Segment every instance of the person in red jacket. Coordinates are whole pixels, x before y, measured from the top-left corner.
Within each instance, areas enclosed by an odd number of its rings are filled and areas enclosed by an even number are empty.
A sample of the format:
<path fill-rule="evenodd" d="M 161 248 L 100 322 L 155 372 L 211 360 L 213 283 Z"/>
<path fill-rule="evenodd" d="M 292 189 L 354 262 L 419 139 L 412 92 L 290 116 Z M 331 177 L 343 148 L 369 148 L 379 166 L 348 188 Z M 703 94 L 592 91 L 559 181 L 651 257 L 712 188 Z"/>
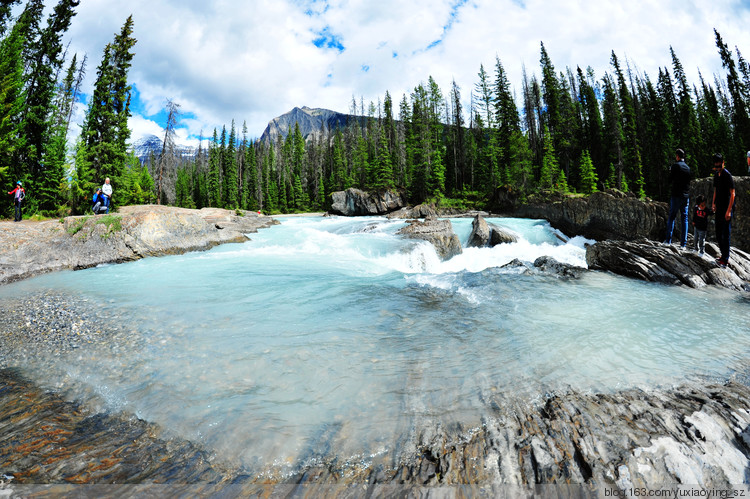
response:
<path fill-rule="evenodd" d="M 25 197 L 25 191 L 22 186 L 22 182 L 18 181 L 15 189 L 7 193 L 10 195 L 14 195 L 15 213 L 14 221 L 17 222 L 22 220 L 21 203 Z"/>

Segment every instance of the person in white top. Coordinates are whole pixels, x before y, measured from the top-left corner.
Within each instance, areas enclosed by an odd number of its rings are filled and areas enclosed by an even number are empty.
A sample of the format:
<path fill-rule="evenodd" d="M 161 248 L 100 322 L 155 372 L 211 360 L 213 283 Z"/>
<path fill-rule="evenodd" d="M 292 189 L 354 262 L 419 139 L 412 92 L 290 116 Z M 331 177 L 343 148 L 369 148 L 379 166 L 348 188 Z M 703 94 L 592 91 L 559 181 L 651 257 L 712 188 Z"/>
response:
<path fill-rule="evenodd" d="M 108 213 L 111 202 L 111 198 L 113 189 L 110 183 L 110 178 L 106 178 L 103 186 L 102 187 L 102 193 L 104 197 L 106 209 L 106 213 Z"/>

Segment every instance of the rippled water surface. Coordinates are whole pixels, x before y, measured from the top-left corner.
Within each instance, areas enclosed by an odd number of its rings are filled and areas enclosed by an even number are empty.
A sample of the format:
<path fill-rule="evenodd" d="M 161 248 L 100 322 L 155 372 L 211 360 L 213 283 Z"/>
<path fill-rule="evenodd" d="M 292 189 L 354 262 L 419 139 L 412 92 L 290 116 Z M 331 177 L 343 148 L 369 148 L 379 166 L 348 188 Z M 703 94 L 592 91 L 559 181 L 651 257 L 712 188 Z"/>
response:
<path fill-rule="evenodd" d="M 394 234 L 405 223 L 377 218 L 333 218 L 285 218 L 282 224 L 252 235 L 249 243 L 221 246 L 210 251 L 48 275 L 0 288 L 4 301 L 49 289 L 102 308 L 108 321 L 129 330 L 106 344 L 83 345 L 68 353 L 51 348 L 42 355 L 9 357 L 33 380 L 104 410 L 126 410 L 245 464 L 280 463 L 301 458 L 315 446 L 334 445 L 348 457 L 373 455 L 394 445 L 418 418 L 467 425 L 479 424 L 489 394 L 503 393 L 534 400 L 558 389 L 602 390 L 676 383 L 695 376 L 727 377 L 746 363 L 750 349 L 748 303 L 737 294 L 718 289 L 696 290 L 643 283 L 598 272 L 584 272 L 578 280 L 503 264 L 518 259 L 530 265 L 542 255 L 585 268 L 585 239 L 564 239 L 542 221 L 510 219 L 489 219 L 520 234 L 520 242 L 488 249 L 468 249 L 448 262 L 440 262 L 430 244 L 402 239 Z M 454 219 L 454 229 L 465 244 L 471 229 L 471 219 Z"/>

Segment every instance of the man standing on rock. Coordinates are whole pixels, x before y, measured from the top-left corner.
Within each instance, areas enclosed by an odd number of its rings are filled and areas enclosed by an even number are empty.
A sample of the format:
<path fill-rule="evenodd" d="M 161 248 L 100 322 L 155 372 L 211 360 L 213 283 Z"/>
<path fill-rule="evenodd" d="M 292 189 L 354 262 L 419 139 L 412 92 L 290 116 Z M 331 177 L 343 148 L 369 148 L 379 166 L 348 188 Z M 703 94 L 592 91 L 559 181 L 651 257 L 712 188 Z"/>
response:
<path fill-rule="evenodd" d="M 110 183 L 110 178 L 106 178 L 101 190 L 104 197 L 104 205 L 106 208 L 106 213 L 109 213 L 109 209 L 111 201 L 112 191 L 113 191 L 112 187 Z"/>
<path fill-rule="evenodd" d="M 719 152 L 713 156 L 714 184 L 714 191 L 713 195 L 712 208 L 715 213 L 715 223 L 716 235 L 721 255 L 716 261 L 721 268 L 728 266 L 730 250 L 731 220 L 733 212 L 735 197 L 735 189 L 733 177 L 725 167 L 723 157 Z"/>
<path fill-rule="evenodd" d="M 685 162 L 685 152 L 681 149 L 677 149 L 675 163 L 671 166 L 670 173 L 671 190 L 670 209 L 665 244 L 671 245 L 675 219 L 678 213 L 682 216 L 681 235 L 681 248 L 685 249 L 687 244 L 688 220 L 689 190 L 689 186 L 691 179 L 691 170 Z"/>

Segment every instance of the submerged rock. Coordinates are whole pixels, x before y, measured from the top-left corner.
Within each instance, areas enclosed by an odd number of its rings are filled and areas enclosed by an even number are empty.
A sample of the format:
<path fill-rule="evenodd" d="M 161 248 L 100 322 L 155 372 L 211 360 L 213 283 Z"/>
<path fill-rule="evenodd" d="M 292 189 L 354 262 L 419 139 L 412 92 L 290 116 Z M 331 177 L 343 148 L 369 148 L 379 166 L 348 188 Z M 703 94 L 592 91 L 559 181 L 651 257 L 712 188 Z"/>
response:
<path fill-rule="evenodd" d="M 720 255 L 718 249 L 713 243 L 706 243 L 706 254 L 702 256 L 695 252 L 681 249 L 677 246 L 665 245 L 647 239 L 632 242 L 611 240 L 598 242 L 586 249 L 586 260 L 590 269 L 610 271 L 616 274 L 652 282 L 671 284 L 683 284 L 696 289 L 708 285 L 716 285 L 735 290 L 750 291 L 750 255 L 742 251 L 732 248 L 730 256 L 730 262 L 728 268 L 720 268 L 713 260 Z"/>
<path fill-rule="evenodd" d="M 346 216 L 368 216 L 383 215 L 397 210 L 407 205 L 405 192 L 397 190 L 388 190 L 376 192 L 366 192 L 354 188 L 350 188 L 344 191 L 338 191 L 331 194 L 332 202 L 331 213 Z"/>
<path fill-rule="evenodd" d="M 166 437 L 160 426 L 123 414 L 92 413 L 51 393 L 45 393 L 12 370 L 0 370 L 0 425 L 4 429 L 0 444 L 0 477 L 9 483 L 2 487 L 25 496 L 35 491 L 24 484 L 180 484 L 182 495 L 220 494 L 235 496 L 298 494 L 307 490 L 317 496 L 344 497 L 405 495 L 428 496 L 464 491 L 467 495 L 514 496 L 532 491 L 535 484 L 567 484 L 554 489 L 554 496 L 579 497 L 585 491 L 619 496 L 635 487 L 657 489 L 678 484 L 725 489 L 748 483 L 747 472 L 750 467 L 750 388 L 733 380 L 724 384 L 694 383 L 668 389 L 631 389 L 608 393 L 559 392 L 533 404 L 489 389 L 481 395 L 485 404 L 481 422 L 444 424 L 428 416 L 414 418 L 412 426 L 392 442 L 377 444 L 382 450 L 367 456 L 339 456 L 339 443 L 347 441 L 346 425 L 330 424 L 290 463 L 263 463 L 253 470 L 230 465 L 233 457 L 211 452 L 185 440 Z M 162 497 L 173 490 L 162 485 L 153 492 Z M 35 485 L 48 496 L 51 486 Z"/>
<path fill-rule="evenodd" d="M 543 256 L 536 259 L 533 263 L 534 267 L 545 273 L 552 274 L 562 277 L 569 278 L 579 278 L 586 269 L 572 265 L 560 262 L 552 257 L 547 256 Z"/>
<path fill-rule="evenodd" d="M 408 221 L 408 225 L 400 229 L 396 234 L 403 235 L 408 238 L 425 240 L 433 244 L 439 257 L 444 260 L 450 259 L 454 256 L 462 253 L 462 249 L 460 241 L 458 237 L 454 232 L 450 220 L 438 219 L 434 217 L 427 217 L 424 221 L 416 220 L 412 220 Z"/>

